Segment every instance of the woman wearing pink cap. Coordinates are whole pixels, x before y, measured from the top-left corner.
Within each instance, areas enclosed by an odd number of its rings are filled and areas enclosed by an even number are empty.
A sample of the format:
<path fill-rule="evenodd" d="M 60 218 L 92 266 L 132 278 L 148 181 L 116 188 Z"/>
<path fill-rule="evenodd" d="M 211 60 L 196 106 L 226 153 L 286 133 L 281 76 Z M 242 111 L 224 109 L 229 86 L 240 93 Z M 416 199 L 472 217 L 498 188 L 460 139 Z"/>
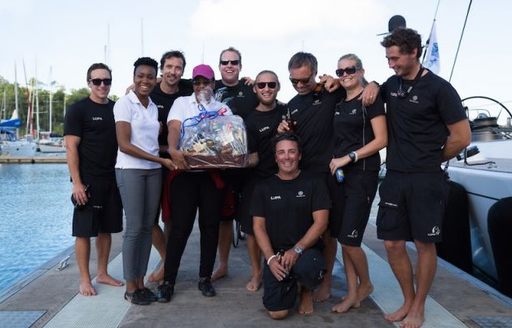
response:
<path fill-rule="evenodd" d="M 215 261 L 218 239 L 219 222 L 222 202 L 221 183 L 219 176 L 215 172 L 203 170 L 191 170 L 186 161 L 183 152 L 178 148 L 182 126 L 187 119 L 197 116 L 203 111 L 211 112 L 216 111 L 231 115 L 231 111 L 226 105 L 214 100 L 213 93 L 215 78 L 213 69 L 208 65 L 201 64 L 193 68 L 192 79 L 194 93 L 190 96 L 182 97 L 176 99 L 168 115 L 167 122 L 169 132 L 168 137 L 169 152 L 172 159 L 182 172 L 175 177 L 170 186 L 170 193 L 172 198 L 171 211 L 172 225 L 167 246 L 166 257 L 164 267 L 164 282 L 158 288 L 157 298 L 159 302 L 169 302 L 174 292 L 174 287 L 182 255 L 194 224 L 197 210 L 199 210 L 199 225 L 201 237 L 201 248 L 198 289 L 207 297 L 215 296 L 216 292 L 211 283 L 211 277 Z"/>

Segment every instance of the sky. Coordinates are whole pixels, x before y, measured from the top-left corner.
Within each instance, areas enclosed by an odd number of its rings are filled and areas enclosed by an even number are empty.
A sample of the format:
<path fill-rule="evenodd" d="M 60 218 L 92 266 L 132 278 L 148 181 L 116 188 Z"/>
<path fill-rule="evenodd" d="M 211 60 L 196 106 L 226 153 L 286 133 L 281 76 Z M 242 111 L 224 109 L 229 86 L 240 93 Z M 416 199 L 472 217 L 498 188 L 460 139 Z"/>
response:
<path fill-rule="evenodd" d="M 150 56 L 158 61 L 164 52 L 171 49 L 182 50 L 187 60 L 184 77 L 190 78 L 193 66 L 203 63 L 211 65 L 219 79 L 218 63 L 220 51 L 231 46 L 242 52 L 242 76 L 255 77 L 258 72 L 265 69 L 274 70 L 280 78 L 282 87 L 278 99 L 287 102 L 295 93 L 288 79 L 287 62 L 296 51 L 311 52 L 318 58 L 320 74 L 334 74 L 339 57 L 347 53 L 355 53 L 362 59 L 367 79 L 383 82 L 394 72 L 388 68 L 384 48 L 379 44 L 383 37 L 376 34 L 387 32 L 388 18 L 398 14 L 404 16 L 408 26 L 417 30 L 426 42 L 435 17 L 441 64 L 440 76 L 449 79 L 468 6 L 469 0 L 273 0 L 188 0 L 184 1 L 82 0 L 0 0 L 0 75 L 13 83 L 16 64 L 19 84 L 25 85 L 25 77 L 34 77 L 48 85 L 53 81 L 69 90 L 86 87 L 86 70 L 93 62 L 105 62 L 113 69 L 113 83 L 111 93 L 121 96 L 132 81 L 134 60 L 142 56 Z M 478 95 L 493 97 L 512 107 L 512 47 L 509 40 L 512 29 L 512 2 L 505 0 L 475 0 L 472 4 L 465 32 L 451 82 L 462 98 Z"/>

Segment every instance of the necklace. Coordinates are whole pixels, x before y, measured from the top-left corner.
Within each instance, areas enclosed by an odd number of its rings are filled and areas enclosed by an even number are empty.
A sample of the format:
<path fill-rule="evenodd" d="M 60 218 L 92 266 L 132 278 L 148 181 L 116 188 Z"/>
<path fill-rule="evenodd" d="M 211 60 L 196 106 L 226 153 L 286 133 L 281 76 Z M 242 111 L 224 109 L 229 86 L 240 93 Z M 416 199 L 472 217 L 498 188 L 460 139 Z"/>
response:
<path fill-rule="evenodd" d="M 408 97 L 414 86 L 420 78 L 424 70 L 424 69 L 420 64 L 420 68 L 414 79 L 409 87 L 404 92 L 403 87 L 403 80 L 400 76 L 399 83 L 399 87 L 397 91 L 397 97 L 401 99 L 404 99 Z"/>

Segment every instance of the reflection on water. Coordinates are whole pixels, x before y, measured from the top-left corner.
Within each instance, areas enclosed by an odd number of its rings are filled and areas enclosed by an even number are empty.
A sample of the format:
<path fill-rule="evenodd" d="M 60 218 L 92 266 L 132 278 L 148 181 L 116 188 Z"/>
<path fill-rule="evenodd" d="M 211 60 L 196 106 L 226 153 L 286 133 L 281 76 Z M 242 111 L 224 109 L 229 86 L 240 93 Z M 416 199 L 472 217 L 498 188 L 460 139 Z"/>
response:
<path fill-rule="evenodd" d="M 73 245 L 73 239 L 71 233 L 72 206 L 69 200 L 71 185 L 66 164 L 0 164 L 0 292 L 21 278 L 30 273 L 65 249 Z"/>

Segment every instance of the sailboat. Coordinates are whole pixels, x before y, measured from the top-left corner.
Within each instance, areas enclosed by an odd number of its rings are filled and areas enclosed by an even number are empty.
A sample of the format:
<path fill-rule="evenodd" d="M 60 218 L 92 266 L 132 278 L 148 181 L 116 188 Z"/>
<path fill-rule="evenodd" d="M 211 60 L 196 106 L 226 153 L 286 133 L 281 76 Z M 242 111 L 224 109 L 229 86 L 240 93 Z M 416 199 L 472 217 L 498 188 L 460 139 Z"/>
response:
<path fill-rule="evenodd" d="M 37 148 L 36 144 L 31 136 L 28 136 L 24 139 L 17 139 L 17 129 L 22 125 L 18 115 L 18 89 L 16 67 L 15 65 L 15 81 L 14 85 L 15 97 L 15 108 L 10 119 L 0 121 L 0 156 L 21 157 L 31 157 L 35 155 Z"/>

